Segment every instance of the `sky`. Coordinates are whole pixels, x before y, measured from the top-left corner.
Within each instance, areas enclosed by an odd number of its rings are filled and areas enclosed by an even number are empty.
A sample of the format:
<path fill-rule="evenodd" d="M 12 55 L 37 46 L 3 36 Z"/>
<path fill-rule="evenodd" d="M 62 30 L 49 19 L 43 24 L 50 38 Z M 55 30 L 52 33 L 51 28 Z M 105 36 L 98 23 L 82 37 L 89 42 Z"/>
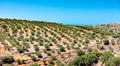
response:
<path fill-rule="evenodd" d="M 105 24 L 116 23 L 120 23 L 120 0 L 0 0 L 0 18 L 22 19 L 33 20 L 43 21 L 54 22 L 66 24 L 81 25 L 90 25 Z"/>

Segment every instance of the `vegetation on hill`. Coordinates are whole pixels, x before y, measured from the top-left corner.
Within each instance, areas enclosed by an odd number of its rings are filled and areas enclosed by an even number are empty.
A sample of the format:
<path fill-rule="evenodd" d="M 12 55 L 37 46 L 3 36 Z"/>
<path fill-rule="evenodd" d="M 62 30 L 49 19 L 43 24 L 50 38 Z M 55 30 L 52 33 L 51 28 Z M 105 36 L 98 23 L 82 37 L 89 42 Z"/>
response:
<path fill-rule="evenodd" d="M 119 47 L 120 41 L 120 35 L 113 32 L 105 31 L 103 31 L 93 26 L 77 26 L 65 25 L 56 23 L 41 21 L 34 21 L 24 20 L 10 19 L 6 19 L 0 18 L 0 59 L 0 64 L 12 64 L 17 66 L 21 65 L 30 66 L 37 66 L 41 65 L 42 66 L 46 65 L 51 66 L 55 65 L 60 66 L 68 65 L 69 66 L 83 66 L 100 65 L 100 62 L 102 62 L 101 66 L 102 65 L 111 66 L 115 66 L 120 65 L 119 62 L 119 55 L 118 51 L 120 50 L 120 45 Z"/>

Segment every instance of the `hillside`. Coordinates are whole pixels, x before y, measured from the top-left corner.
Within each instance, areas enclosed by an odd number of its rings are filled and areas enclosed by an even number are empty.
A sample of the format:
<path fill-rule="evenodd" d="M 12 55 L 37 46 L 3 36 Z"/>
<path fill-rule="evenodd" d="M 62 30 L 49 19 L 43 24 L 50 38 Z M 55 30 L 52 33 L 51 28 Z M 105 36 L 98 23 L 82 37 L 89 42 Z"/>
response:
<path fill-rule="evenodd" d="M 95 26 L 96 28 L 103 29 L 105 31 L 112 32 L 118 34 L 120 34 L 120 24 L 102 24 L 104 25 L 99 25 Z"/>
<path fill-rule="evenodd" d="M 103 53 L 106 51 L 111 51 L 112 53 L 115 57 L 119 57 L 120 55 L 120 45 L 119 47 L 120 41 L 120 36 L 114 37 L 115 33 L 108 31 L 103 31 L 97 28 L 90 26 L 76 26 L 66 25 L 48 22 L 40 21 L 19 20 L 13 19 L 2 19 L 1 17 L 0 22 L 0 56 L 1 60 L 0 63 L 7 66 L 9 65 L 12 66 L 34 66 L 31 64 L 38 64 L 42 66 L 53 66 L 51 65 L 57 66 L 61 66 L 69 64 L 74 58 L 78 56 L 78 50 L 81 50 L 85 52 L 85 54 L 87 54 L 93 52 Z M 101 63 L 100 59 L 98 59 L 98 63 L 95 64 L 95 66 L 101 66 L 102 61 Z M 13 59 L 8 61 L 4 58 L 6 58 L 9 57 Z M 103 66 L 105 65 L 104 63 Z"/>

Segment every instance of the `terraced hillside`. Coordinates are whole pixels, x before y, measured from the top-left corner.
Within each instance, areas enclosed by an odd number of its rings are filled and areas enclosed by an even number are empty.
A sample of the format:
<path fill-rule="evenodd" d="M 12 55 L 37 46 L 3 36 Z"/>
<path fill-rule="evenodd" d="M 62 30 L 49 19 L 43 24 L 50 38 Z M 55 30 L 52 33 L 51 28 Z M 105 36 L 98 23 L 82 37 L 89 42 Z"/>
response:
<path fill-rule="evenodd" d="M 120 56 L 120 48 L 119 43 L 120 45 L 120 40 L 119 36 L 117 37 L 113 37 L 113 35 L 117 35 L 116 34 L 99 30 L 96 28 L 91 27 L 93 26 L 75 26 L 65 25 L 54 23 L 47 22 L 41 21 L 31 21 L 25 20 L 7 19 L 2 19 L 1 17 L 0 22 L 0 64 L 2 64 L 4 66 L 9 66 L 7 65 L 14 66 L 54 66 L 65 66 L 69 65 L 68 66 L 74 65 L 74 64 L 73 60 L 75 60 L 74 58 L 79 56 L 81 57 L 88 54 L 87 58 L 88 56 L 89 58 L 89 54 L 94 52 L 100 55 L 101 56 L 97 56 L 97 63 L 93 62 L 90 61 L 90 64 L 85 63 L 81 63 L 84 65 L 75 65 L 76 66 L 90 66 L 93 64 L 96 66 L 98 66 L 105 65 L 105 61 L 100 61 L 102 56 L 104 59 L 104 53 L 108 53 L 105 51 L 110 51 L 112 57 L 117 57 Z M 108 63 L 112 61 L 107 62 Z"/>

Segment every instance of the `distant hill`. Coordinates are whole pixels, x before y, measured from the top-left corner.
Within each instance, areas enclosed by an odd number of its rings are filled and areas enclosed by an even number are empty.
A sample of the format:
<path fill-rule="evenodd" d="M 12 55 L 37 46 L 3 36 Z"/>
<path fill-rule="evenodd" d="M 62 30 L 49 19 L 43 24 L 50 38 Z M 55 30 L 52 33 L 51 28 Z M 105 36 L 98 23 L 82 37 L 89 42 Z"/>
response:
<path fill-rule="evenodd" d="M 97 28 L 102 29 L 109 32 L 113 32 L 117 34 L 120 34 L 120 24 L 106 24 L 104 25 L 99 25 L 95 27 L 99 27 Z"/>
<path fill-rule="evenodd" d="M 98 27 L 92 26 L 78 26 L 66 25 L 55 23 L 40 21 L 19 20 L 15 19 L 6 19 L 0 18 L 0 60 L 0 64 L 4 65 L 17 66 L 40 66 L 38 65 L 45 66 L 59 66 L 74 65 L 75 57 L 78 57 L 86 59 L 87 55 L 88 56 L 87 60 L 93 56 L 93 59 L 94 57 L 96 58 L 98 62 L 96 64 L 94 59 L 90 61 L 87 64 L 86 61 L 80 63 L 86 66 L 94 64 L 96 66 L 101 66 L 102 64 L 101 57 L 103 57 L 105 51 L 109 51 L 114 55 L 111 57 L 116 57 L 120 56 L 119 50 L 120 52 L 120 45 L 119 47 L 120 41 L 120 36 L 114 32 L 115 30 L 116 32 L 119 27 L 119 24 L 115 25 L 97 26 Z M 109 27 L 111 28 L 110 31 L 106 31 Z M 98 56 L 94 56 L 96 55 L 95 52 L 96 53 L 100 54 Z M 92 55 L 89 53 L 95 53 Z M 111 29 L 113 29 L 112 33 L 111 30 Z M 112 28 L 110 27 L 114 27 L 114 29 Z M 105 65 L 103 62 L 103 66 Z M 102 29 L 104 28 L 105 30 Z M 82 61 L 77 61 L 80 62 Z M 107 61 L 110 62 L 112 61 Z"/>

